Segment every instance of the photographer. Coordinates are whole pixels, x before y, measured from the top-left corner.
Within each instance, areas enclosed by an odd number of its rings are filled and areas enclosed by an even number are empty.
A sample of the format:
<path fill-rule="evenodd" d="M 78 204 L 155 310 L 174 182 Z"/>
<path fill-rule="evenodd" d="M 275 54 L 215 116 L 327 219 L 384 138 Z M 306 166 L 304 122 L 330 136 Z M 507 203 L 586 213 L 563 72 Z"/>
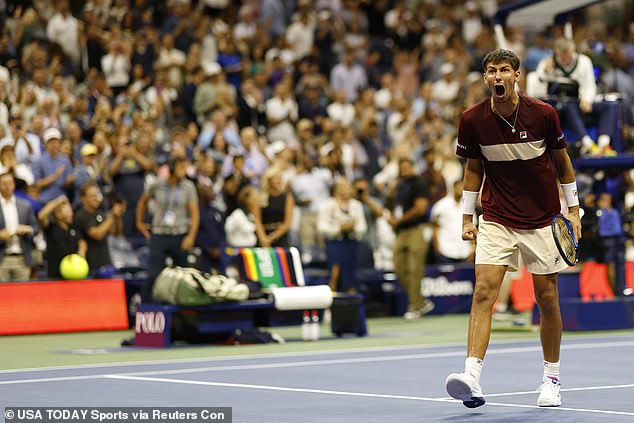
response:
<path fill-rule="evenodd" d="M 376 250 L 380 245 L 376 228 L 377 220 L 378 219 L 384 216 L 385 211 L 383 206 L 377 198 L 370 196 L 368 181 L 364 178 L 358 178 L 353 182 L 353 186 L 355 197 L 362 205 L 365 218 L 367 225 L 367 231 L 363 239 L 363 240 L 368 242 L 372 249 L 372 250 Z"/>

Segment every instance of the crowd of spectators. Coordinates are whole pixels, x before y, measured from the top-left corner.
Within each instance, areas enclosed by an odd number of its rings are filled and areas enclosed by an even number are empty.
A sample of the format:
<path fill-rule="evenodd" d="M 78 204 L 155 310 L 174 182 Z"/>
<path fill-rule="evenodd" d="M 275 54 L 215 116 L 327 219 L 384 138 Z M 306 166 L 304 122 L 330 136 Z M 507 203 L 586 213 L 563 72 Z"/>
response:
<path fill-rule="evenodd" d="M 395 241 L 394 207 L 399 184 L 399 163 L 408 159 L 428 187 L 428 217 L 445 226 L 455 205 L 454 184 L 462 179 L 462 164 L 454 153 L 459 112 L 487 96 L 482 79 L 481 58 L 497 45 L 490 18 L 501 1 L 311 0 L 128 0 L 50 1 L 7 2 L 0 19 L 0 173 L 12 173 L 16 180 L 16 196 L 29 200 L 36 216 L 48 205 L 43 227 L 56 212 L 50 204 L 71 204 L 75 210 L 88 209 L 97 231 L 85 222 L 69 221 L 68 231 L 81 226 L 79 237 L 104 239 L 107 233 L 115 233 L 137 250 L 146 245 L 157 206 L 150 201 L 142 206 L 149 216 L 137 216 L 139 200 L 159 180 L 168 178 L 170 160 L 185 161 L 185 177 L 195 184 L 200 220 L 194 242 L 203 270 L 219 266 L 223 246 L 300 246 L 306 260 L 324 257 L 327 237 L 340 239 L 350 232 L 373 248 L 376 267 L 391 268 L 391 247 Z M 621 91 L 626 102 L 634 99 L 634 27 L 628 1 L 611 1 L 578 18 L 583 24 L 575 26 L 575 44 L 603 68 L 602 91 Z M 525 72 L 534 70 L 563 29 L 555 26 L 544 30 L 506 28 L 509 47 L 522 57 Z M 473 256 L 471 247 L 443 248 L 446 230 L 425 231 L 431 250 L 430 261 L 460 261 Z M 333 231 L 325 212 L 340 213 L 349 198 L 352 217 Z M 36 234 L 33 242 L 35 271 L 51 250 Z M 627 110 L 623 135 L 631 143 L 632 111 Z M 83 194 L 100 201 L 99 216 L 93 199 L 88 208 Z M 447 195 L 443 208 L 432 212 L 434 204 Z M 60 135 L 45 135 L 53 127 Z M 602 20 L 589 19 L 600 11 Z"/>

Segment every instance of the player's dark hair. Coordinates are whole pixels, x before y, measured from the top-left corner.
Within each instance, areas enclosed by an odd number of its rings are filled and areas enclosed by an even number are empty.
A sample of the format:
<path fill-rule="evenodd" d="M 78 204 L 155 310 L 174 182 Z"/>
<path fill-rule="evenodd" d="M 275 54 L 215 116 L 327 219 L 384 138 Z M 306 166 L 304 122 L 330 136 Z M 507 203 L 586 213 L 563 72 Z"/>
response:
<path fill-rule="evenodd" d="M 489 64 L 498 64 L 506 62 L 510 63 L 514 71 L 517 71 L 520 67 L 520 58 L 513 52 L 509 50 L 503 49 L 497 49 L 490 52 L 483 58 L 482 63 L 483 70 L 485 73 Z"/>

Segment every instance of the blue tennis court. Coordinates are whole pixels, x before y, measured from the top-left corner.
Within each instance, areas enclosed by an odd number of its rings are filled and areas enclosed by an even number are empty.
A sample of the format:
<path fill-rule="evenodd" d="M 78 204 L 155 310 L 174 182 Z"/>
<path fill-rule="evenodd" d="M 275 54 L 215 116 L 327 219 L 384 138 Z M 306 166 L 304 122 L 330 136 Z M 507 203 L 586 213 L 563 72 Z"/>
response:
<path fill-rule="evenodd" d="M 488 404 L 477 409 L 467 409 L 459 402 L 448 398 L 444 388 L 444 380 L 448 373 L 462 369 L 464 361 L 464 346 L 455 344 L 429 347 L 378 347 L 331 351 L 267 354 L 220 358 L 130 362 L 117 364 L 10 370 L 0 372 L 0 396 L 2 406 L 52 406 L 149 407 L 154 406 L 233 407 L 233 422 L 371 422 L 380 421 L 403 422 L 450 422 L 473 421 L 502 422 L 555 420 L 559 422 L 617 422 L 634 421 L 634 369 L 631 365 L 634 334 L 564 338 L 562 349 L 563 407 L 548 409 L 535 406 L 542 370 L 541 349 L 537 340 L 491 343 L 481 381 Z"/>

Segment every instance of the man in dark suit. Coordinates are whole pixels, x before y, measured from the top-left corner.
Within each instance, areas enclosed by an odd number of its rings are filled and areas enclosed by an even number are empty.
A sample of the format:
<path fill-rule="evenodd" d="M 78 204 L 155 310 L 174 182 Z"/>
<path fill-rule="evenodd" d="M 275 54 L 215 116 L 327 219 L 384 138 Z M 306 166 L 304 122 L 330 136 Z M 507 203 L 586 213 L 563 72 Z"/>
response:
<path fill-rule="evenodd" d="M 27 280 L 30 279 L 32 258 L 32 238 L 34 233 L 40 229 L 29 201 L 14 196 L 15 186 L 14 176 L 10 173 L 0 174 L 0 282 Z"/>

